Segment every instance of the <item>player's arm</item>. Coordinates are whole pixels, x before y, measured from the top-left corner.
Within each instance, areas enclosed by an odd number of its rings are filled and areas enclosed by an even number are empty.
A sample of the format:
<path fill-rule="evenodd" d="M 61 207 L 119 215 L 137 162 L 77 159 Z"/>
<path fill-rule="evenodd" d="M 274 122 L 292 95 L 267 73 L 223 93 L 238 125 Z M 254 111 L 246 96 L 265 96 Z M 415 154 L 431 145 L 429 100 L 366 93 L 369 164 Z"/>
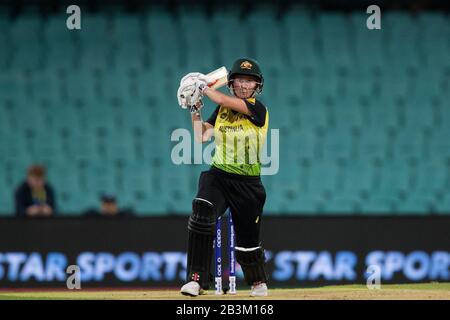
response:
<path fill-rule="evenodd" d="M 237 112 L 247 115 L 252 115 L 246 104 L 244 100 L 221 93 L 221 92 L 208 87 L 206 87 L 202 93 L 207 96 L 214 102 L 219 105 L 224 105 Z"/>
<path fill-rule="evenodd" d="M 196 113 L 191 114 L 192 124 L 192 125 L 194 132 L 195 141 L 205 143 L 203 142 L 209 141 L 213 134 L 213 130 L 214 126 L 207 122 L 203 122 L 200 112 Z"/>

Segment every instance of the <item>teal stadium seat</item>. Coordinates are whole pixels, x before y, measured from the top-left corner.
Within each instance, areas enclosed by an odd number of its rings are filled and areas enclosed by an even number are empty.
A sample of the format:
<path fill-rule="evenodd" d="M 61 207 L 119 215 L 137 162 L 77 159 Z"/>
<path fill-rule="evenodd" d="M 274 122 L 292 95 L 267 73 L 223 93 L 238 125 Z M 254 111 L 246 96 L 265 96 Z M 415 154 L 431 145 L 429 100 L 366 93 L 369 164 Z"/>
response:
<path fill-rule="evenodd" d="M 48 170 L 48 180 L 54 188 L 56 197 L 58 214 L 65 215 L 80 214 L 92 205 L 91 199 L 86 199 L 86 195 L 80 187 L 80 176 L 73 166 L 69 167 L 59 164 Z"/>
<path fill-rule="evenodd" d="M 394 152 L 393 156 L 397 159 L 402 159 L 406 161 L 411 158 L 419 159 L 428 157 L 426 145 L 429 143 L 425 135 L 424 129 L 419 127 L 414 128 L 410 128 L 400 129 L 396 132 L 394 137 L 395 145 L 393 152 Z"/>
<path fill-rule="evenodd" d="M 14 52 L 11 65 L 13 69 L 18 70 L 29 69 L 33 70 L 38 68 L 43 65 L 45 52 L 42 44 L 43 36 L 42 34 L 43 20 L 39 15 L 31 13 L 20 15 L 20 18 L 14 20 L 11 24 L 10 34 L 11 38 L 12 46 L 14 48 Z"/>
<path fill-rule="evenodd" d="M 86 177 L 85 175 L 86 180 L 84 181 L 87 193 L 92 194 L 98 197 L 103 194 L 117 194 L 117 185 L 116 185 L 114 172 L 109 166 L 99 165 L 92 164 L 92 165 L 87 167 Z"/>
<path fill-rule="evenodd" d="M 157 106 L 156 105 L 162 102 L 161 99 L 162 99 L 161 95 L 164 90 L 164 81 L 160 81 L 164 78 L 165 70 L 155 69 L 151 70 L 142 70 L 137 76 L 137 95 L 140 101 L 147 101 L 151 99 L 153 105 Z M 176 99 L 175 95 L 172 99 Z M 182 76 L 180 73 L 180 77 Z"/>
<path fill-rule="evenodd" d="M 207 73 L 213 70 L 214 66 L 218 66 L 218 62 L 215 58 L 217 55 L 217 49 L 215 35 L 213 32 L 204 32 L 210 28 L 205 12 L 190 12 L 189 8 L 180 7 L 179 10 L 180 16 L 179 20 L 181 33 L 179 35 L 182 45 L 184 49 L 182 53 L 183 57 L 184 67 L 188 70 L 196 70 L 200 72 Z M 197 39 L 202 39 L 202 43 L 200 46 Z M 225 31 L 225 28 L 220 31 Z"/>
<path fill-rule="evenodd" d="M 364 77 L 370 76 L 376 70 L 383 67 L 387 61 L 387 58 L 384 49 L 386 41 L 385 36 L 385 32 L 374 32 L 366 27 L 367 16 L 365 13 L 356 11 L 351 13 L 349 17 L 350 21 L 351 29 L 354 30 L 353 43 L 355 49 L 354 56 L 353 56 L 358 67 L 353 69 L 352 72 Z M 361 81 L 361 84 L 366 83 L 366 81 Z"/>
<path fill-rule="evenodd" d="M 346 130 L 328 130 L 325 134 L 323 143 L 321 153 L 325 159 L 331 160 L 344 159 L 350 159 L 356 157 L 356 144 L 355 139 L 352 134 L 350 128 Z"/>
<path fill-rule="evenodd" d="M 316 194 L 310 193 L 300 193 L 294 198 L 290 200 L 285 202 L 283 206 L 279 208 L 280 212 L 285 213 L 289 215 L 298 215 L 299 213 L 303 215 L 316 215 L 321 213 L 325 211 L 325 205 L 326 201 L 321 197 Z"/>
<path fill-rule="evenodd" d="M 293 146 L 291 150 L 296 155 L 295 159 L 305 159 L 309 161 L 313 161 L 317 157 L 318 157 L 320 153 L 318 143 L 318 138 L 312 130 L 301 130 L 298 132 L 298 136 L 293 136 L 291 140 L 288 145 Z"/>
<path fill-rule="evenodd" d="M 364 215 L 373 215 L 371 214 L 380 215 L 392 215 L 396 213 L 397 207 L 397 203 L 398 201 L 396 197 L 392 196 L 380 196 L 375 193 L 373 193 L 369 198 L 365 200 L 361 212 Z"/>
<path fill-rule="evenodd" d="M 79 64 L 82 68 L 91 69 L 109 70 L 113 64 L 113 33 L 110 29 L 109 26 L 108 18 L 100 14 L 88 14 L 83 17 L 82 27 L 84 30 L 90 32 L 79 32 L 80 42 Z"/>
<path fill-rule="evenodd" d="M 20 159 L 7 159 L 3 161 L 2 169 L 5 172 L 4 176 L 6 177 L 7 185 L 10 186 L 10 191 L 5 193 L 6 196 L 12 195 L 17 187 L 21 183 L 25 180 L 27 167 L 31 164 L 29 160 L 25 158 Z"/>
<path fill-rule="evenodd" d="M 411 187 L 411 169 L 405 166 L 405 163 L 399 162 L 391 161 L 387 162 L 383 164 L 383 167 L 377 175 L 374 181 L 374 187 L 372 190 L 376 192 L 378 195 L 386 197 L 393 197 L 397 200 L 401 201 L 400 200 L 407 195 Z"/>
<path fill-rule="evenodd" d="M 66 68 L 63 77 L 59 81 L 59 94 L 62 100 L 67 100 L 73 103 L 78 99 L 81 99 L 91 101 L 107 96 L 108 91 L 104 88 L 110 83 L 107 81 L 115 81 L 110 79 L 116 74 L 109 71 L 103 73 L 99 73 L 99 78 L 101 74 L 101 78 L 97 80 L 92 71 L 92 69 L 82 69 L 76 72 Z M 53 75 L 51 80 L 55 80 L 54 75 Z M 117 92 L 122 93 L 118 88 Z M 122 90 L 126 90 L 125 86 Z"/>
<path fill-rule="evenodd" d="M 1 74 L 0 77 L 0 98 L 3 103 L 6 103 L 16 99 L 23 98 L 25 95 L 25 82 L 23 78 L 23 74 L 20 72 L 15 70 L 11 70 Z"/>
<path fill-rule="evenodd" d="M 419 44 L 421 49 L 420 52 L 427 58 L 423 62 L 428 68 L 438 70 L 437 66 L 449 66 L 448 58 L 450 51 L 450 47 L 448 43 L 448 35 L 450 34 L 450 30 L 448 16 L 441 12 L 424 12 L 417 16 L 417 20 L 418 24 L 417 31 L 420 38 Z"/>
<path fill-rule="evenodd" d="M 25 82 L 26 96 L 33 101 L 33 105 L 37 105 L 43 103 L 43 101 L 63 99 L 70 94 L 77 92 L 80 96 L 79 90 L 77 91 L 63 85 L 60 80 L 58 74 L 54 70 L 50 69 L 46 69 L 44 70 L 31 73 L 29 77 Z"/>
<path fill-rule="evenodd" d="M 450 210 L 450 198 L 447 193 L 447 196 L 437 203 L 436 208 L 436 212 L 440 214 L 448 214 L 448 213 Z"/>
<path fill-rule="evenodd" d="M 326 201 L 324 206 L 323 213 L 330 215 L 345 215 L 358 214 L 362 211 L 360 209 L 361 207 L 358 200 L 352 197 L 346 196 L 348 197 L 334 197 Z"/>
<path fill-rule="evenodd" d="M 287 50 L 289 57 L 290 66 L 297 70 L 301 69 L 318 67 L 320 60 L 316 43 L 318 37 L 316 25 L 309 12 L 299 5 L 298 7 L 294 7 L 284 15 L 282 23 L 282 28 L 285 39 L 285 43 L 289 43 Z"/>
<path fill-rule="evenodd" d="M 0 30 L 3 30 L 0 34 L 0 42 L 2 45 L 2 47 L 9 47 L 11 46 L 9 33 L 10 18 L 8 13 L 3 11 L 0 11 Z M 9 65 L 11 57 L 11 51 L 7 50 L 0 50 L 0 69 L 3 73 L 9 66 Z"/>
<path fill-rule="evenodd" d="M 372 190 L 374 186 L 374 181 L 375 173 L 372 164 L 371 164 L 363 160 L 350 159 L 345 165 L 345 167 L 341 168 L 342 176 L 341 188 L 333 192 L 334 196 L 342 198 L 351 198 L 363 202 L 369 197 Z"/>
<path fill-rule="evenodd" d="M 282 76 L 288 58 L 283 49 L 283 35 L 278 25 L 275 20 L 276 18 L 274 12 L 267 8 L 260 7 L 256 10 L 252 10 L 247 18 L 249 28 L 254 45 L 254 52 L 253 54 L 264 67 L 265 72 L 271 76 L 275 73 Z"/>
<path fill-rule="evenodd" d="M 8 134 L 12 131 L 13 124 L 12 123 L 12 112 L 10 112 L 11 108 L 11 102 L 9 101 L 0 100 L 0 111 L 2 115 L 2 117 L 0 117 L 0 136 L 4 136 Z"/>
<path fill-rule="evenodd" d="M 248 30 L 248 23 L 239 19 L 239 9 L 228 8 L 220 11 L 220 14 L 216 14 L 212 17 L 211 28 L 217 31 L 218 38 L 218 42 L 217 44 L 219 60 L 223 63 L 229 65 L 238 57 L 252 56 L 251 40 L 251 36 Z"/>
<path fill-rule="evenodd" d="M 43 36 L 45 40 L 46 47 L 45 52 L 45 68 L 52 70 L 57 70 L 61 68 L 73 68 L 77 65 L 78 59 L 79 47 L 77 43 L 77 39 L 78 33 L 74 32 L 69 32 L 66 27 L 67 15 L 63 13 L 59 14 L 49 15 L 44 23 Z"/>
<path fill-rule="evenodd" d="M 331 198 L 332 193 L 337 190 L 338 180 L 337 168 L 330 162 L 326 161 L 318 161 L 316 160 L 310 164 L 307 174 L 307 181 L 306 179 L 308 193 L 317 195 L 324 199 Z"/>
<path fill-rule="evenodd" d="M 120 70 L 108 70 L 104 75 L 102 79 L 101 86 L 101 97 L 107 101 L 111 101 L 113 99 L 121 99 L 127 102 L 131 100 L 131 96 L 130 85 L 127 73 Z"/>
<path fill-rule="evenodd" d="M 114 57 L 114 64 L 117 69 L 123 69 L 128 70 L 132 68 L 137 70 L 148 67 L 150 63 L 150 54 L 144 33 L 145 29 L 145 19 L 138 15 L 120 13 L 115 15 L 112 22 L 113 27 L 114 47 L 115 54 Z"/>
<path fill-rule="evenodd" d="M 6 201 L 7 196 L 8 198 L 7 191 L 8 189 L 9 191 L 9 185 L 8 187 L 7 180 L 5 174 L 5 173 L 3 170 L 3 166 L 1 166 L 0 175 L 0 186 L 1 190 L 3 190 L 1 194 L 0 195 L 0 200 L 1 202 Z M 1 150 L 2 146 L 2 141 L 0 138 L 0 151 L 2 151 L 4 150 Z M 2 213 L 4 213 L 3 210 Z"/>
<path fill-rule="evenodd" d="M 148 169 L 153 167 L 148 162 L 144 163 L 138 162 L 140 163 L 130 163 L 126 164 L 121 175 L 122 187 L 125 205 L 132 207 L 139 212 L 145 212 L 151 214 L 159 214 L 162 212 L 166 212 L 161 196 L 164 191 L 160 189 L 160 184 L 161 180 L 157 172 Z"/>
<path fill-rule="evenodd" d="M 39 15 L 37 11 L 26 11 L 12 18 L 6 10 L 0 10 L 0 151 L 0 188 L 7 191 L 0 193 L 0 214 L 10 214 L 13 210 L 12 190 L 24 179 L 27 166 L 38 161 L 48 166 L 49 179 L 54 184 L 61 214 L 78 214 L 91 207 L 99 207 L 99 193 L 114 192 L 122 205 L 133 207 L 139 215 L 188 214 L 197 188 L 199 173 L 209 166 L 177 166 L 172 163 L 171 152 L 177 142 L 169 139 L 176 128 L 191 129 L 189 112 L 180 110 L 175 95 L 180 77 L 191 71 L 207 72 L 222 65 L 229 66 L 237 56 L 254 56 L 261 62 L 266 81 L 261 100 L 269 107 L 271 128 L 280 130 L 280 169 L 277 175 L 264 177 L 267 193 L 265 213 L 275 215 L 333 215 L 340 214 L 425 215 L 431 213 L 446 214 L 450 212 L 448 166 L 450 157 L 449 60 L 450 53 L 448 16 L 438 12 L 420 12 L 413 16 L 396 10 L 384 13 L 382 33 L 366 29 L 366 13 L 312 12 L 302 6 L 293 5 L 279 16 L 269 7 L 261 6 L 247 12 L 241 20 L 241 6 L 224 6 L 214 15 L 179 4 L 175 13 L 160 7 L 137 14 L 120 12 L 114 9 L 106 13 L 83 13 L 82 32 L 66 32 L 64 14 Z M 215 106 L 208 101 L 203 111 L 204 119 L 213 112 Z"/>
<path fill-rule="evenodd" d="M 318 28 L 319 36 L 318 38 L 321 44 L 322 51 L 321 51 L 325 64 L 330 72 L 341 69 L 348 69 L 352 64 L 353 58 L 351 54 L 351 42 L 350 37 L 351 37 L 348 19 L 340 13 L 331 12 L 329 13 L 321 13 L 318 17 Z"/>
<path fill-rule="evenodd" d="M 180 49 L 180 42 L 181 36 L 177 20 L 168 12 L 163 10 L 155 9 L 148 13 L 145 20 L 146 29 L 146 36 L 148 40 L 150 48 L 150 64 L 152 69 L 156 69 L 173 72 L 179 69 L 184 65 L 185 61 L 182 60 L 182 52 Z"/>
<path fill-rule="evenodd" d="M 393 143 L 389 138 L 388 130 L 382 127 L 375 127 L 373 126 L 369 127 L 365 126 L 367 127 L 363 127 L 359 134 L 359 138 L 357 143 L 358 157 L 369 161 L 372 159 L 384 159 L 388 154 L 388 145 Z"/>
<path fill-rule="evenodd" d="M 395 69 L 405 69 L 412 66 L 416 67 L 420 64 L 418 52 L 419 52 L 417 44 L 422 40 L 419 41 L 418 32 L 419 27 L 412 15 L 402 12 L 392 11 L 384 14 L 383 21 L 384 25 L 387 31 L 386 38 L 386 53 L 391 65 Z"/>
<path fill-rule="evenodd" d="M 429 212 L 434 212 L 434 205 L 432 201 L 428 197 L 420 196 L 415 197 L 409 197 L 403 201 L 399 203 L 395 210 L 400 214 L 405 213 L 408 215 L 420 215 L 424 216 Z"/>

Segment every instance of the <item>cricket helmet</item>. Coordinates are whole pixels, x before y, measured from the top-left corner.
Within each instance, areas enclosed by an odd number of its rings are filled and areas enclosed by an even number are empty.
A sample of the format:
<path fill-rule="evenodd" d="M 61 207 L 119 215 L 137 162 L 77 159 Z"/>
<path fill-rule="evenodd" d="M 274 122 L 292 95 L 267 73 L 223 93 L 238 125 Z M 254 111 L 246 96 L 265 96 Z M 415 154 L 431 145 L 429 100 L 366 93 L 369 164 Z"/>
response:
<path fill-rule="evenodd" d="M 229 89 L 233 92 L 232 84 L 234 79 L 238 75 L 247 75 L 255 77 L 258 81 L 258 84 L 255 90 L 255 94 L 261 94 L 264 82 L 264 78 L 260 68 L 259 63 L 255 59 L 249 58 L 245 58 L 240 58 L 235 61 L 233 65 L 228 74 L 228 85 Z"/>

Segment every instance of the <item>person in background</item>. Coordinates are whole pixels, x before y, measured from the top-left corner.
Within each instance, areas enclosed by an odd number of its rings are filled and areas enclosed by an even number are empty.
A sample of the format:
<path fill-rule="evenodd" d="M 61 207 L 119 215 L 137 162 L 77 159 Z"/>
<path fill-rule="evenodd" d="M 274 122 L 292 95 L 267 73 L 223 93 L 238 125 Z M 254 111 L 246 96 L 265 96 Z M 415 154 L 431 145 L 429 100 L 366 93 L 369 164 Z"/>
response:
<path fill-rule="evenodd" d="M 127 209 L 120 210 L 116 199 L 113 195 L 105 194 L 101 196 L 101 201 L 100 210 L 91 209 L 86 212 L 86 216 L 90 216 L 113 217 L 119 217 L 132 216 L 133 214 L 131 210 Z"/>
<path fill-rule="evenodd" d="M 56 206 L 53 188 L 46 182 L 46 170 L 43 166 L 37 165 L 32 165 L 28 170 L 27 179 L 15 190 L 15 209 L 17 217 L 49 217 L 55 215 Z"/>

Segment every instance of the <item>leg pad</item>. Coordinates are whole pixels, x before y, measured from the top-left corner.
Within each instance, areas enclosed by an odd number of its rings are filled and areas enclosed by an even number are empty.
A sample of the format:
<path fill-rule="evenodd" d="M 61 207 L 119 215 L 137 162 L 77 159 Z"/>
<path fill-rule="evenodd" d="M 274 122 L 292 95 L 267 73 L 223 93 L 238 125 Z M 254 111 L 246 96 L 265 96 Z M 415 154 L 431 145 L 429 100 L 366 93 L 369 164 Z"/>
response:
<path fill-rule="evenodd" d="M 214 208 L 212 204 L 204 200 L 194 199 L 193 204 L 193 212 L 188 223 L 188 234 L 189 238 L 188 245 L 187 270 L 187 281 L 197 281 L 203 289 L 208 289 L 211 276 L 210 274 L 213 251 L 213 242 L 215 231 L 215 219 Z"/>
<path fill-rule="evenodd" d="M 236 257 L 237 262 L 241 265 L 244 275 L 245 279 L 248 285 L 252 285 L 256 282 L 267 282 L 268 278 L 267 273 L 265 269 L 265 262 L 264 249 L 260 247 L 253 249 L 248 249 L 236 247 L 235 249 Z"/>

